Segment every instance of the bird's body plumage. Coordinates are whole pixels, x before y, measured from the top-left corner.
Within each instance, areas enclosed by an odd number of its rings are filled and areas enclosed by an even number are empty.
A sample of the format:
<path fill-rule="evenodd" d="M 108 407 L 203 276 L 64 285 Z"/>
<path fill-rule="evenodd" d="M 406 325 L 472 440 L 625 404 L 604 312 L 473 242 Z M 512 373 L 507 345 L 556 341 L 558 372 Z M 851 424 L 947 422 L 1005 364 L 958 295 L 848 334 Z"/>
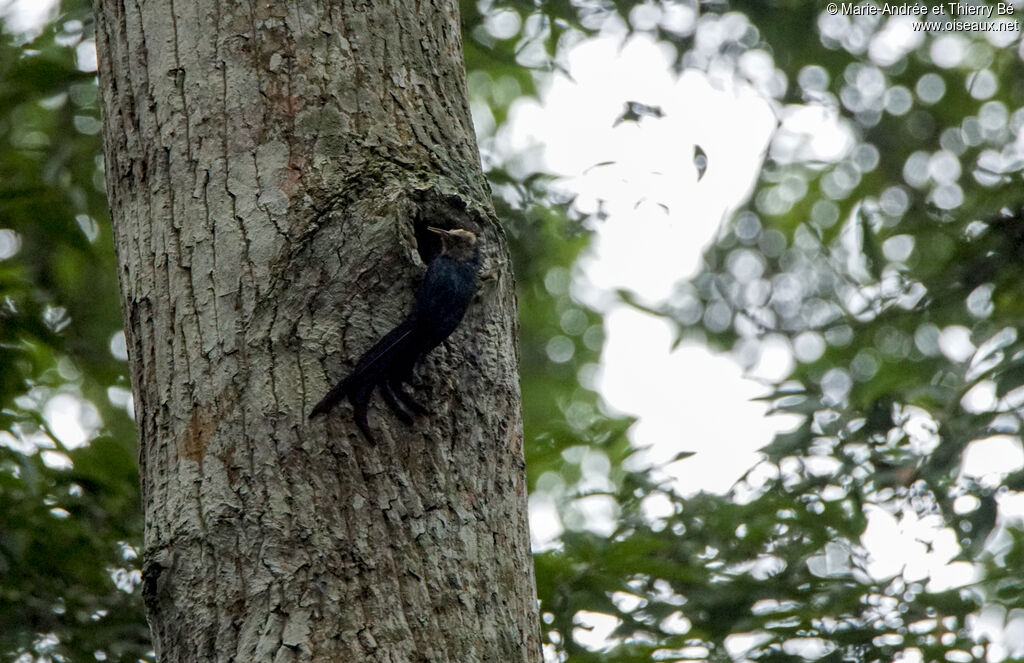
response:
<path fill-rule="evenodd" d="M 404 391 L 402 384 L 408 384 L 418 362 L 452 333 L 460 323 L 474 294 L 480 257 L 475 235 L 465 230 L 445 231 L 432 230 L 443 233 L 444 250 L 430 262 L 419 288 L 414 306 L 405 319 L 361 356 L 351 374 L 332 388 L 311 411 L 310 417 L 327 413 L 346 396 L 353 405 L 355 422 L 368 441 L 374 442 L 366 418 L 367 406 L 374 390 L 380 388 L 385 401 L 401 420 L 411 424 L 413 414 L 425 414 L 426 410 Z"/>

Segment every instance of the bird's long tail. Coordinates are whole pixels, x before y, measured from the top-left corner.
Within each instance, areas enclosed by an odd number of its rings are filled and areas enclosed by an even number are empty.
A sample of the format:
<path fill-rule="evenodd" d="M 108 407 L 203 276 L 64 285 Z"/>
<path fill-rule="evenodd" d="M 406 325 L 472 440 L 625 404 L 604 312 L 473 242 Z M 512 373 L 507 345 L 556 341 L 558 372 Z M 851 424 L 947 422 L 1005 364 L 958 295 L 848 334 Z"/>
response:
<path fill-rule="evenodd" d="M 337 405 L 347 394 L 351 382 L 350 378 L 346 378 L 338 383 L 332 388 L 327 393 L 312 409 L 308 417 L 312 418 L 327 413 Z"/>
<path fill-rule="evenodd" d="M 347 395 L 355 407 L 358 418 L 360 405 L 364 411 L 370 395 L 375 388 L 384 384 L 385 380 L 396 372 L 403 375 L 411 372 L 414 364 L 421 354 L 419 345 L 423 341 L 415 334 L 416 326 L 415 318 L 409 317 L 401 323 L 361 356 L 351 374 L 333 387 L 314 407 L 310 413 L 310 418 L 329 412 Z"/>

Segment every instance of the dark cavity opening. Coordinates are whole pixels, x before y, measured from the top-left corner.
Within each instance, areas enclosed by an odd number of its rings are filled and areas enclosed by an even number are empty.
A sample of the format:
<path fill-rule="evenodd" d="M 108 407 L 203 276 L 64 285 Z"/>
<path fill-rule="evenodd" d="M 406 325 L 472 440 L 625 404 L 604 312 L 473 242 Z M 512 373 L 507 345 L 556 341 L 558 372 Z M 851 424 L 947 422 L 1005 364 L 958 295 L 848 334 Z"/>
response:
<path fill-rule="evenodd" d="M 441 237 L 437 234 L 427 229 L 431 226 L 447 229 L 446 226 L 429 221 L 421 213 L 414 222 L 414 229 L 417 247 L 417 250 L 424 264 L 429 264 L 435 257 L 441 253 L 442 248 Z"/>
<path fill-rule="evenodd" d="M 470 213 L 464 200 L 455 195 L 440 195 L 433 191 L 421 192 L 417 201 L 418 211 L 414 220 L 414 231 L 419 255 L 425 264 L 429 264 L 442 251 L 442 241 L 439 235 L 428 230 L 429 226 L 449 230 L 462 228 L 477 232 L 477 224 Z"/>

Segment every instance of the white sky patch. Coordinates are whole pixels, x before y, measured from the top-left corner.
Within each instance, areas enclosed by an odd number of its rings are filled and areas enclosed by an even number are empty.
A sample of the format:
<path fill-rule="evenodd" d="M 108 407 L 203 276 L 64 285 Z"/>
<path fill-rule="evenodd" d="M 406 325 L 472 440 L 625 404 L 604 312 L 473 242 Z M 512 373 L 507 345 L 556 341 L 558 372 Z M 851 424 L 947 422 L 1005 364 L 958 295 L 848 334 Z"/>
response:
<path fill-rule="evenodd" d="M 780 163 L 788 163 L 814 161 L 837 162 L 850 153 L 856 143 L 851 131 L 839 118 L 837 109 L 822 105 L 799 105 L 787 107 L 782 114 L 781 129 L 773 139 L 773 154 Z"/>
<path fill-rule="evenodd" d="M 94 40 L 89 39 L 81 42 L 76 48 L 76 59 L 78 68 L 84 72 L 93 72 L 97 71 L 98 65 L 97 61 L 98 57 Z"/>
<path fill-rule="evenodd" d="M 619 412 L 639 415 L 640 419 L 632 430 L 632 440 L 638 447 L 646 447 L 645 460 L 662 469 L 674 479 L 676 491 L 684 495 L 703 490 L 724 493 L 758 458 L 756 451 L 770 441 L 776 427 L 766 417 L 767 409 L 764 403 L 751 400 L 764 393 L 764 386 L 744 377 L 741 367 L 732 359 L 694 343 L 685 343 L 672 352 L 670 348 L 673 337 L 672 327 L 664 320 L 625 306 L 617 306 L 606 313 L 605 324 L 607 332 L 604 359 L 598 378 L 599 389 L 608 405 Z M 679 451 L 695 451 L 696 455 L 668 466 L 663 466 Z"/>
<path fill-rule="evenodd" d="M 71 449 L 83 446 L 96 433 L 102 422 L 98 412 L 94 406 L 86 400 L 70 394 L 58 394 L 49 400 L 44 407 L 43 414 L 47 422 L 48 427 L 64 446 Z"/>
<path fill-rule="evenodd" d="M 31 454 L 38 451 L 41 459 L 46 466 L 55 469 L 68 469 L 73 466 L 70 459 L 64 452 L 56 450 L 56 444 L 48 435 L 41 431 L 37 431 L 27 434 L 19 430 L 17 436 L 7 431 L 0 431 L 0 445 L 26 455 Z"/>
<path fill-rule="evenodd" d="M 573 631 L 573 637 L 576 642 L 589 649 L 595 651 L 608 647 L 615 642 L 609 638 L 613 630 L 620 624 L 620 620 L 613 616 L 603 613 L 581 610 L 574 617 L 574 621 L 578 626 Z"/>
<path fill-rule="evenodd" d="M 515 108 L 508 144 L 521 149 L 541 144 L 546 168 L 563 176 L 562 186 L 578 195 L 577 207 L 594 212 L 602 202 L 608 219 L 598 227 L 594 251 L 584 262 L 587 278 L 601 289 L 627 288 L 651 303 L 668 297 L 677 282 L 696 273 L 702 252 L 715 235 L 729 210 L 739 204 L 752 188 L 776 121 L 771 107 L 748 86 L 720 89 L 702 73 L 687 69 L 678 79 L 669 69 L 670 59 L 664 48 L 646 36 L 636 36 L 620 48 L 619 37 L 603 37 L 581 42 L 565 58 L 572 78 L 556 74 L 547 85 L 541 104 L 527 100 Z M 662 109 L 663 116 L 615 124 L 629 100 Z M 708 170 L 699 183 L 693 159 L 696 144 L 708 155 Z"/>
<path fill-rule="evenodd" d="M 58 6 L 58 0 L 0 0 L 0 15 L 3 19 L 5 32 L 18 34 L 23 33 L 32 34 L 38 32 L 48 19 L 53 18 L 56 14 Z"/>
<path fill-rule="evenodd" d="M 538 490 L 530 494 L 528 506 L 532 550 L 536 552 L 547 550 L 556 546 L 564 530 L 558 514 L 558 507 L 550 492 Z"/>
<path fill-rule="evenodd" d="M 868 506 L 865 511 L 869 520 L 860 542 L 870 551 L 870 558 L 866 571 L 875 579 L 886 579 L 902 573 L 908 582 L 918 581 L 930 577 L 929 590 L 936 591 L 962 586 L 972 581 L 975 573 L 974 565 L 964 562 L 951 563 L 952 558 L 960 553 L 956 535 L 951 529 L 944 527 L 940 515 L 931 515 L 920 517 L 910 510 L 895 516 L 878 507 Z"/>
<path fill-rule="evenodd" d="M 976 440 L 968 444 L 964 453 L 961 474 L 977 479 L 983 486 L 998 487 L 1006 474 L 1016 471 L 1024 467 L 1024 454 L 1019 437 L 1008 435 L 996 435 Z"/>
<path fill-rule="evenodd" d="M 510 149 L 539 152 L 545 169 L 562 176 L 559 185 L 577 195 L 576 206 L 591 213 L 601 207 L 608 217 L 597 226 L 593 250 L 580 261 L 585 280 L 573 293 L 605 313 L 606 340 L 598 385 L 605 402 L 617 412 L 639 417 L 630 435 L 635 445 L 648 448 L 645 459 L 658 466 L 681 451 L 694 451 L 697 455 L 665 468 L 682 494 L 705 490 L 723 493 L 757 460 L 756 450 L 770 442 L 775 431 L 792 423 L 766 417 L 766 406 L 750 400 L 765 393 L 765 387 L 745 377 L 737 361 L 693 343 L 671 350 L 672 328 L 667 322 L 613 302 L 615 289 L 626 289 L 652 305 L 670 298 L 678 284 L 698 272 L 703 251 L 713 240 L 725 219 L 751 192 L 777 121 L 771 106 L 748 85 L 714 82 L 701 72 L 690 69 L 677 76 L 671 71 L 671 50 L 641 34 L 622 42 L 619 36 L 604 36 L 579 42 L 565 57 L 570 77 L 556 73 L 545 85 L 540 102 L 525 99 L 513 106 L 511 124 L 497 141 Z M 781 379 L 793 366 L 787 343 L 767 354 L 758 376 Z M 659 108 L 664 116 L 616 123 L 629 101 Z M 695 145 L 707 154 L 707 172 L 699 181 L 694 161 Z"/>

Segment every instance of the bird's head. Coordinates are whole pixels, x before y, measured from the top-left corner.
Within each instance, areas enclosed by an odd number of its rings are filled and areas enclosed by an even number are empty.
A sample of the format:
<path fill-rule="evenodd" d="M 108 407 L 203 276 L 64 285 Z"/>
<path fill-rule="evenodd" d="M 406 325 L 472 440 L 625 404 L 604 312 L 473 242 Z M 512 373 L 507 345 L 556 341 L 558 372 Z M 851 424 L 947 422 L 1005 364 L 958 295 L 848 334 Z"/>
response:
<path fill-rule="evenodd" d="M 473 232 L 463 229 L 447 230 L 435 227 L 427 227 L 430 231 L 440 235 L 442 243 L 442 252 L 457 260 L 469 260 L 476 256 L 478 251 L 478 242 L 477 237 Z"/>

